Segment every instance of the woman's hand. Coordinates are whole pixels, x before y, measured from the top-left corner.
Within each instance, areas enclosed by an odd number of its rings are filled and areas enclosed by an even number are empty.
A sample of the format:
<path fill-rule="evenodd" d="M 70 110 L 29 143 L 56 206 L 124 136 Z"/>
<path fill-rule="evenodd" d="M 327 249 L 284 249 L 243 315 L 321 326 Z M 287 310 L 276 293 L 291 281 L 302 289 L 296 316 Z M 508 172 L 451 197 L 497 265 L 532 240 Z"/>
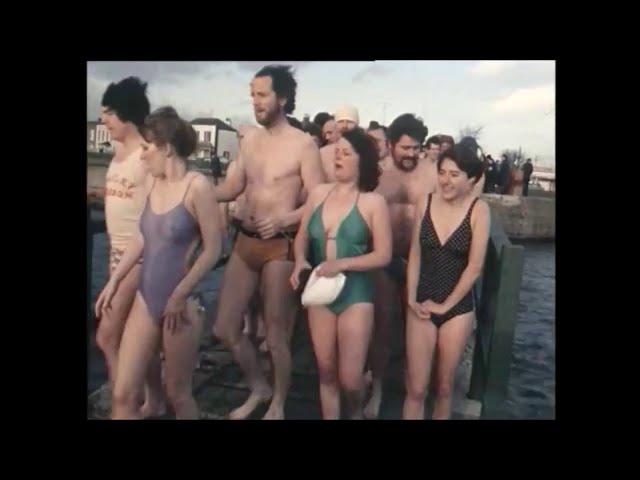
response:
<path fill-rule="evenodd" d="M 430 319 L 431 313 L 426 307 L 425 309 L 424 303 L 419 303 L 411 300 L 408 304 L 409 308 L 414 311 L 418 318 L 425 320 Z"/>
<path fill-rule="evenodd" d="M 312 269 L 311 265 L 305 260 L 301 262 L 296 262 L 292 273 L 289 280 L 294 290 L 298 289 L 300 285 L 300 274 L 303 270 Z"/>
<path fill-rule="evenodd" d="M 333 277 L 340 273 L 344 270 L 344 263 L 339 259 L 323 261 L 316 269 L 316 274 L 321 277 Z"/>
<path fill-rule="evenodd" d="M 168 300 L 163 315 L 165 322 L 165 328 L 172 334 L 179 330 L 181 325 L 189 325 L 190 323 L 187 314 L 187 295 L 174 291 Z"/>
<path fill-rule="evenodd" d="M 429 311 L 437 315 L 442 315 L 446 313 L 449 309 L 450 308 L 446 308 L 444 304 L 436 303 L 431 300 L 426 300 L 422 305 Z"/>
<path fill-rule="evenodd" d="M 110 309 L 111 307 L 110 303 L 117 290 L 118 284 L 119 283 L 113 276 L 105 286 L 98 298 L 95 305 L 95 314 L 97 318 L 101 317 L 103 311 Z"/>

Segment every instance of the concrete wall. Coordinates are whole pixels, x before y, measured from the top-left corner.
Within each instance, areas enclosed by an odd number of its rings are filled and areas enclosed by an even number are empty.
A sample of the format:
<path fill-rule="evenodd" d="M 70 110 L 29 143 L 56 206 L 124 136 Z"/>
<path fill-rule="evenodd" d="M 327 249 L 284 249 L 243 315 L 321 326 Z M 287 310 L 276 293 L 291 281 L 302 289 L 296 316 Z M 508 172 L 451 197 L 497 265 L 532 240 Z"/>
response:
<path fill-rule="evenodd" d="M 490 205 L 492 217 L 500 218 L 506 233 L 510 238 L 539 240 L 546 239 L 555 239 L 555 198 L 526 197 L 492 194 L 483 194 L 482 198 Z"/>

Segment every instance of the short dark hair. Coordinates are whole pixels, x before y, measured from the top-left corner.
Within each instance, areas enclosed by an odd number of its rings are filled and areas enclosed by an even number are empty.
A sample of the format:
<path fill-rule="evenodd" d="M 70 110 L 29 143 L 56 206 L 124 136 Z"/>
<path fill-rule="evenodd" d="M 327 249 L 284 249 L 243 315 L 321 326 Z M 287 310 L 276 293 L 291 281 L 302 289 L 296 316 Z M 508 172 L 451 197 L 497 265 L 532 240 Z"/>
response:
<path fill-rule="evenodd" d="M 370 121 L 367 131 L 368 132 L 375 130 L 380 130 L 380 129 L 384 132 L 385 136 L 386 139 L 388 131 L 388 130 L 386 126 L 380 124 L 376 121 Z"/>
<path fill-rule="evenodd" d="M 449 143 L 452 145 L 456 144 L 455 143 L 454 139 L 452 136 L 443 134 L 438 134 L 437 136 L 439 137 L 441 144 L 444 143 Z"/>
<path fill-rule="evenodd" d="M 289 124 L 289 125 L 302 131 L 304 131 L 303 123 L 299 121 L 299 120 L 292 116 L 287 115 L 286 118 Z"/>
<path fill-rule="evenodd" d="M 327 112 L 321 112 L 317 114 L 316 114 L 313 120 L 313 123 L 320 127 L 322 130 L 322 128 L 326 122 L 333 119 L 333 116 L 331 115 Z"/>
<path fill-rule="evenodd" d="M 322 131 L 320 126 L 314 123 L 309 123 L 304 130 L 307 133 L 312 136 L 316 136 L 322 140 Z"/>
<path fill-rule="evenodd" d="M 417 141 L 421 145 L 428 133 L 428 129 L 421 120 L 417 119 L 413 114 L 407 113 L 399 116 L 389 125 L 387 138 L 391 144 L 395 145 L 403 135 L 407 135 Z"/>
<path fill-rule="evenodd" d="M 382 172 L 378 162 L 379 160 L 379 155 L 376 143 L 362 128 L 358 127 L 343 133 L 342 137 L 349 142 L 359 156 L 359 176 L 358 187 L 360 191 L 365 192 L 373 191 L 378 185 L 380 176 Z"/>
<path fill-rule="evenodd" d="M 290 114 L 294 112 L 296 105 L 296 93 L 297 83 L 294 77 L 292 67 L 285 65 L 270 65 L 264 67 L 255 74 L 254 78 L 269 76 L 272 80 L 272 88 L 278 98 L 286 98 L 284 109 L 285 114 Z"/>
<path fill-rule="evenodd" d="M 198 139 L 196 131 L 191 124 L 180 118 L 176 111 L 173 107 L 168 106 L 159 108 L 147 116 L 141 129 L 141 132 L 146 141 L 161 145 L 170 144 L 175 150 L 178 155 L 183 158 L 187 158 L 195 151 Z"/>
<path fill-rule="evenodd" d="M 428 138 L 425 145 L 425 148 L 429 149 L 431 145 L 436 145 L 440 146 L 441 145 L 441 141 L 439 137 L 436 135 L 435 135 Z"/>
<path fill-rule="evenodd" d="M 461 171 L 465 172 L 469 178 L 474 178 L 474 184 L 478 182 L 482 176 L 485 168 L 484 161 L 484 156 L 481 149 L 475 140 L 470 137 L 465 137 L 458 143 L 439 155 L 437 167 L 439 171 L 444 160 L 449 159 L 455 163 Z"/>
<path fill-rule="evenodd" d="M 103 95 L 101 105 L 113 110 L 121 121 L 126 122 L 130 122 L 139 127 L 143 124 L 145 117 L 150 113 L 150 104 L 146 94 L 147 83 L 143 82 L 137 77 L 128 77 L 118 82 L 109 84 Z"/>

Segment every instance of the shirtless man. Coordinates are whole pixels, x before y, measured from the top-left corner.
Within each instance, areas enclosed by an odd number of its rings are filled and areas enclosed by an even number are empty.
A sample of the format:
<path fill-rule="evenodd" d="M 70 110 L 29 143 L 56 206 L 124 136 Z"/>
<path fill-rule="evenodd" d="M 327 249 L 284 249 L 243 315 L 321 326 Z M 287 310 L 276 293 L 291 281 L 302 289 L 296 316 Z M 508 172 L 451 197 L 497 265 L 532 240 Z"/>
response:
<path fill-rule="evenodd" d="M 426 158 L 433 164 L 437 164 L 438 157 L 440 152 L 441 144 L 440 138 L 436 135 L 435 135 L 428 138 L 425 145 L 425 150 Z"/>
<path fill-rule="evenodd" d="M 102 99 L 101 120 L 109 131 L 117 148 L 107 171 L 105 189 L 103 193 L 105 202 L 105 216 L 110 246 L 109 259 L 109 271 L 111 276 L 122 257 L 129 241 L 137 230 L 137 226 L 145 201 L 144 187 L 147 170 L 140 156 L 143 139 L 138 130 L 151 109 L 146 93 L 146 84 L 134 77 L 128 77 L 107 87 Z M 126 321 L 133 302 L 140 279 L 140 264 L 136 264 L 121 281 L 111 303 L 111 308 L 102 313 L 97 332 L 96 340 L 105 357 L 112 393 L 115 382 L 120 344 Z M 160 360 L 158 355 L 156 361 L 152 362 L 147 379 L 145 402 L 140 412 L 144 416 L 161 415 L 165 410 L 160 377 Z"/>
<path fill-rule="evenodd" d="M 322 138 L 324 142 L 324 146 L 336 143 L 339 138 L 336 124 L 335 120 L 333 116 L 332 116 L 324 122 L 322 126 Z"/>
<path fill-rule="evenodd" d="M 336 138 L 334 143 L 338 141 L 341 137 L 341 133 L 353 129 L 359 125 L 359 117 L 358 110 L 352 106 L 343 106 L 336 111 L 334 117 L 337 130 L 335 136 Z M 330 143 L 323 147 L 320 151 L 322 161 L 322 165 L 328 182 L 335 182 L 334 168 L 335 162 L 335 145 Z M 325 126 L 330 122 L 326 121 Z"/>
<path fill-rule="evenodd" d="M 289 281 L 293 268 L 291 244 L 302 216 L 303 208 L 300 203 L 300 192 L 303 187 L 308 192 L 325 181 L 318 149 L 312 139 L 305 133 L 289 125 L 284 115 L 295 110 L 296 83 L 289 66 L 273 65 L 262 68 L 251 81 L 251 94 L 256 121 L 266 128 L 249 131 L 242 142 L 235 170 L 217 190 L 217 200 L 227 202 L 245 193 L 245 203 L 235 245 L 225 270 L 221 288 L 214 332 L 228 347 L 244 373 L 251 392 L 245 403 L 230 413 L 230 419 L 246 419 L 259 404 L 272 400 L 264 419 L 284 419 L 284 406 L 290 382 L 291 358 L 287 336 L 292 309 L 296 307 L 296 298 Z M 273 390 L 265 378 L 258 362 L 256 348 L 242 332 L 243 315 L 262 277 L 264 289 L 263 306 L 268 345 L 274 372 L 274 385 Z"/>
<path fill-rule="evenodd" d="M 382 386 L 389 358 L 390 348 L 390 339 L 392 332 L 401 330 L 398 320 L 402 319 L 405 304 L 406 270 L 415 211 L 419 201 L 436 188 L 437 177 L 429 160 L 419 161 L 418 157 L 421 145 L 428 132 L 427 127 L 412 114 L 403 114 L 396 118 L 389 126 L 387 130 L 392 161 L 390 168 L 383 170 L 377 191 L 385 197 L 389 207 L 393 237 L 393 257 L 389 266 L 377 272 L 375 285 L 376 291 L 375 297 L 374 336 L 370 351 L 370 363 L 372 371 L 372 394 L 364 412 L 366 418 L 377 418 L 382 398 Z"/>
<path fill-rule="evenodd" d="M 387 137 L 387 128 L 376 123 L 367 130 L 367 133 L 375 140 L 378 147 L 379 155 L 379 164 L 382 170 L 386 170 L 393 167 L 392 163 L 393 161 L 390 154 L 389 143 Z"/>

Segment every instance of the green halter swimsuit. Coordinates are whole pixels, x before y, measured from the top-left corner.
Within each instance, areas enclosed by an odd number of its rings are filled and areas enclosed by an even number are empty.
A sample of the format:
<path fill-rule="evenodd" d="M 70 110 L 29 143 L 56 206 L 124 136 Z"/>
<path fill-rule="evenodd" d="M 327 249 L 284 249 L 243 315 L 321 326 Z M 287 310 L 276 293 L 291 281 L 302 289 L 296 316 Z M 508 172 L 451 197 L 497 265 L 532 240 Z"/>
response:
<path fill-rule="evenodd" d="M 322 203 L 318 205 L 312 214 L 307 227 L 310 245 L 310 262 L 314 267 L 326 260 L 326 248 L 327 240 L 334 239 L 336 243 L 336 259 L 359 256 L 370 252 L 370 232 L 368 227 L 357 207 L 359 192 L 353 206 L 339 224 L 335 237 L 328 237 L 328 233 L 324 227 L 322 219 L 322 206 L 333 190 L 333 188 L 327 195 Z M 372 272 L 347 271 L 343 272 L 346 277 L 344 288 L 334 302 L 326 306 L 334 315 L 339 315 L 351 305 L 357 303 L 373 303 L 373 285 Z"/>

